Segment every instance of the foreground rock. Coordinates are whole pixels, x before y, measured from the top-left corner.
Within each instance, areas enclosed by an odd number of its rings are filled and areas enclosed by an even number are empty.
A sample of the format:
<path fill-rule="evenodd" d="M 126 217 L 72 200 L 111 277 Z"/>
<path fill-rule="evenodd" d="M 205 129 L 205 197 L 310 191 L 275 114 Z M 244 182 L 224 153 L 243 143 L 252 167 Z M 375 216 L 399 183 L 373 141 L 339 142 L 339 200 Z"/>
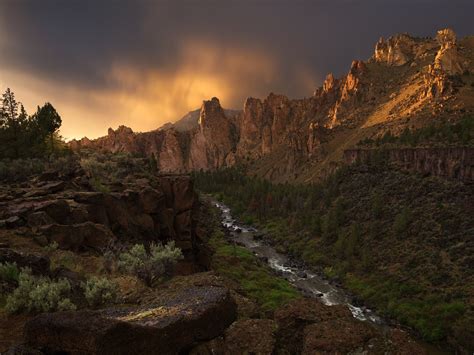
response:
<path fill-rule="evenodd" d="M 45 314 L 38 316 L 27 323 L 25 327 L 25 340 L 29 346 L 48 352 L 65 352 L 73 354 L 174 354 L 190 348 L 194 344 L 201 341 L 209 340 L 218 336 L 236 319 L 236 306 L 225 287 L 202 286 L 182 290 L 169 300 L 148 306 L 109 309 L 100 311 L 61 312 L 53 314 Z"/>
<path fill-rule="evenodd" d="M 427 354 L 426 349 L 412 339 L 407 333 L 397 329 L 392 329 L 386 333 L 381 329 L 369 323 L 356 320 L 346 306 L 326 306 L 316 299 L 300 299 L 289 303 L 275 312 L 275 318 L 278 328 L 275 335 L 277 353 L 286 354 L 351 354 L 355 353 L 368 354 L 384 354 L 388 353 L 405 354 Z"/>
<path fill-rule="evenodd" d="M 95 191 L 88 181 L 92 181 L 83 170 L 78 169 L 71 174 L 61 175 L 50 173 L 39 176 L 21 184 L 13 182 L 0 186 L 0 228 L 17 229 L 24 226 L 30 234 L 40 238 L 44 245 L 57 242 L 59 249 L 77 252 L 87 252 L 100 253 L 116 241 L 139 243 L 175 241 L 176 246 L 182 250 L 184 257 L 182 264 L 187 273 L 199 271 L 208 267 L 202 239 L 207 238 L 198 227 L 199 205 L 191 178 L 183 175 L 151 176 L 146 178 L 131 175 L 119 183 L 111 184 L 102 192 Z M 61 189 L 53 189 L 47 194 L 35 194 L 43 186 L 61 186 Z M 43 181 L 49 178 L 61 179 L 58 181 Z M 76 180 L 84 180 L 82 185 L 76 184 Z"/>
<path fill-rule="evenodd" d="M 7 248 L 0 248 L 0 263 L 15 263 L 18 268 L 30 268 L 33 274 L 42 275 L 47 275 L 50 270 L 50 261 L 48 257 L 34 254 L 25 253 Z"/>
<path fill-rule="evenodd" d="M 302 299 L 293 302 L 275 312 L 275 319 L 278 324 L 278 329 L 277 336 L 279 348 L 290 353 L 301 353 L 303 344 L 303 339 L 306 327 L 312 324 L 324 322 L 337 319 L 353 319 L 351 313 L 347 307 L 343 306 L 335 306 L 329 307 L 322 304 L 319 300 L 313 299 Z M 336 328 L 332 330 L 337 332 Z"/>
<path fill-rule="evenodd" d="M 276 341 L 274 336 L 277 328 L 276 322 L 269 319 L 249 319 L 236 322 L 226 331 L 225 338 L 225 354 L 252 354 L 271 355 L 275 350 L 275 345 Z"/>

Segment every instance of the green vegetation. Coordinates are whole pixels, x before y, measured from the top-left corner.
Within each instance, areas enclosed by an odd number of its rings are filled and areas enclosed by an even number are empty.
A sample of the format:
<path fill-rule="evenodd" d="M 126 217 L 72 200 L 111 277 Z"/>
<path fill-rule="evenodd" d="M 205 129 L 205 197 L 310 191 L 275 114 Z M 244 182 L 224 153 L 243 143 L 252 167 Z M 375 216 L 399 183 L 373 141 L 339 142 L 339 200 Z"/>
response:
<path fill-rule="evenodd" d="M 61 118 L 55 109 L 50 103 L 46 103 L 41 107 L 38 106 L 37 112 L 33 115 L 29 116 L 21 103 L 17 101 L 13 92 L 8 88 L 2 96 L 0 107 L 0 159 L 37 158 L 43 158 L 53 154 L 58 155 L 63 155 L 67 150 L 58 133 L 61 123 Z"/>
<path fill-rule="evenodd" d="M 72 155 L 66 155 L 64 156 L 56 156 L 54 159 L 48 160 L 36 158 L 10 159 L 6 159 L 0 160 L 0 180 L 15 181 L 27 181 L 30 176 L 40 174 L 48 170 L 55 171 L 62 173 L 68 173 L 77 166 L 77 158 Z"/>
<path fill-rule="evenodd" d="M 17 283 L 19 279 L 20 271 L 17 266 L 16 263 L 12 263 L 7 262 L 3 263 L 0 263 L 0 280 L 9 283 Z"/>
<path fill-rule="evenodd" d="M 64 279 L 57 281 L 53 281 L 47 277 L 39 277 L 32 275 L 31 270 L 27 268 L 23 268 L 20 273 L 18 279 L 18 287 L 14 290 L 12 294 L 7 297 L 5 308 L 9 313 L 15 313 L 23 311 L 30 312 L 51 312 L 61 310 L 75 310 L 76 306 L 71 301 L 68 297 L 71 287 L 68 281 Z"/>
<path fill-rule="evenodd" d="M 53 242 L 43 247 L 44 250 L 46 254 L 50 254 L 58 250 L 59 244 L 55 241 L 53 241 Z"/>
<path fill-rule="evenodd" d="M 80 164 L 86 173 L 90 178 L 90 182 L 95 190 L 101 192 L 110 192 L 107 184 L 121 182 L 132 176 L 134 179 L 142 177 L 148 177 L 157 173 L 157 163 L 153 156 L 149 159 L 135 156 L 125 153 L 99 153 L 94 151 L 82 150 L 80 153 Z"/>
<path fill-rule="evenodd" d="M 272 184 L 261 179 L 245 176 L 237 167 L 214 172 L 200 172 L 195 174 L 196 187 L 203 192 L 211 194 L 232 208 L 234 215 L 245 221 L 253 221 L 278 251 L 287 253 L 324 272 L 328 277 L 337 278 L 348 288 L 380 312 L 416 329 L 425 339 L 434 342 L 445 340 L 448 336 L 455 337 L 462 345 L 466 337 L 457 335 L 466 323 L 474 322 L 474 314 L 469 307 L 474 279 L 471 271 L 472 234 L 474 222 L 470 213 L 474 197 L 472 187 L 433 178 L 425 178 L 397 171 L 384 164 L 381 158 L 362 168 L 358 165 L 342 168 L 320 184 L 306 185 Z"/>
<path fill-rule="evenodd" d="M 144 245 L 140 244 L 136 244 L 127 251 L 120 254 L 118 263 L 119 269 L 127 273 L 132 274 L 143 280 L 148 286 L 152 286 L 153 282 L 164 276 L 171 276 L 174 266 L 183 256 L 181 250 L 175 246 L 174 240 L 165 245 L 151 243 L 148 253 Z"/>
<path fill-rule="evenodd" d="M 350 274 L 346 276 L 346 281 L 349 288 L 368 301 L 384 310 L 389 315 L 395 318 L 404 324 L 420 331 L 422 337 L 429 341 L 436 341 L 442 339 L 449 330 L 451 323 L 459 319 L 466 312 L 466 305 L 460 301 L 450 301 L 434 294 L 420 299 L 416 297 L 424 291 L 420 285 L 410 282 L 401 283 L 388 279 L 383 281 L 377 278 L 373 280 L 370 278 L 364 280 Z"/>
<path fill-rule="evenodd" d="M 213 224 L 213 232 L 209 242 L 214 251 L 212 262 L 212 269 L 239 284 L 245 295 L 257 302 L 263 311 L 272 311 L 291 300 L 300 297 L 296 289 L 287 281 L 282 278 L 275 276 L 269 268 L 263 264 L 249 251 L 242 247 L 234 245 L 227 241 L 223 232 L 220 228 L 218 222 Z M 217 220 L 217 216 L 213 217 Z"/>
<path fill-rule="evenodd" d="M 454 123 L 446 121 L 436 124 L 431 124 L 428 126 L 416 129 L 405 128 L 400 135 L 393 135 L 389 130 L 381 137 L 374 139 L 367 138 L 358 143 L 359 146 L 379 147 L 384 146 L 418 146 L 422 145 L 437 146 L 455 145 L 474 146 L 474 116 L 466 116 L 458 122 Z"/>
<path fill-rule="evenodd" d="M 92 277 L 81 285 L 84 291 L 84 295 L 89 306 L 95 307 L 115 301 L 117 296 L 117 285 L 112 281 L 107 278 L 103 277 Z"/>
<path fill-rule="evenodd" d="M 60 172 L 66 172 L 77 165 L 76 159 L 59 134 L 59 129 L 61 125 L 61 118 L 55 109 L 49 102 L 42 107 L 38 107 L 37 112 L 30 116 L 26 112 L 22 104 L 16 100 L 14 93 L 8 88 L 0 100 L 0 180 L 15 181 L 26 181 L 30 176 L 41 173 L 47 170 L 56 170 Z"/>

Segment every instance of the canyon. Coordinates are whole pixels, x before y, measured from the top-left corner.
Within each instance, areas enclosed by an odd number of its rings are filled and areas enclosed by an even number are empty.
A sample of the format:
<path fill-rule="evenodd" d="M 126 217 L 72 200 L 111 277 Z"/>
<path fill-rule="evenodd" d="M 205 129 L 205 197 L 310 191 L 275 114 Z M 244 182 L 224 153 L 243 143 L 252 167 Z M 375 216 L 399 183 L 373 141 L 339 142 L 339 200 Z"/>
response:
<path fill-rule="evenodd" d="M 474 111 L 473 93 L 474 89 L 474 36 L 458 39 L 453 30 L 439 30 L 435 38 L 417 38 L 406 34 L 396 35 L 386 40 L 380 39 L 377 43 L 372 57 L 366 61 L 354 60 L 347 75 L 337 79 L 329 73 L 322 86 L 316 89 L 312 96 L 301 99 L 290 99 L 283 95 L 271 93 L 263 100 L 251 97 L 245 100 L 243 110 L 224 110 L 218 98 L 204 101 L 199 111 L 192 111 L 177 123 L 168 124 L 152 132 L 137 133 L 122 125 L 117 130 L 109 129 L 107 136 L 92 140 L 86 138 L 71 141 L 69 145 L 73 150 L 88 149 L 112 152 L 123 152 L 155 157 L 161 172 L 181 173 L 199 170 L 209 170 L 241 164 L 248 164 L 256 174 L 274 181 L 311 182 L 326 176 L 344 161 L 344 150 L 353 148 L 361 139 L 379 137 L 389 130 L 395 134 L 408 127 L 418 127 L 439 121 L 456 121 L 461 117 Z"/>

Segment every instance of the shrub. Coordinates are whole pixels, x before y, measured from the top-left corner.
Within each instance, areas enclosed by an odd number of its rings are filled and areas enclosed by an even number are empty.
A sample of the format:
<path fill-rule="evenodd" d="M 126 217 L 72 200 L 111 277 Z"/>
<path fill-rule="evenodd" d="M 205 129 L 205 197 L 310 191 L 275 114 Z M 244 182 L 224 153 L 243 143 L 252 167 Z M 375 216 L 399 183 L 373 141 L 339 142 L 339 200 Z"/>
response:
<path fill-rule="evenodd" d="M 43 247 L 44 251 L 48 254 L 49 254 L 57 250 L 59 246 L 59 244 L 57 242 L 53 241 L 53 242 Z"/>
<path fill-rule="evenodd" d="M 6 262 L 4 263 L 0 263 L 0 280 L 8 282 L 18 282 L 20 272 L 16 264 L 17 263 L 12 263 Z"/>
<path fill-rule="evenodd" d="M 401 237 L 406 236 L 406 235 L 410 221 L 410 212 L 409 210 L 406 206 L 402 211 L 401 213 L 397 214 L 394 221 L 393 228 L 397 236 Z"/>
<path fill-rule="evenodd" d="M 30 268 L 23 268 L 19 275 L 18 281 L 19 285 L 7 299 L 5 308 L 10 313 L 14 313 L 22 311 L 33 312 L 49 312 L 61 310 L 76 310 L 75 306 L 67 297 L 71 291 L 71 287 L 68 281 L 64 279 L 57 281 L 53 281 L 46 277 L 36 277 L 32 275 Z"/>
<path fill-rule="evenodd" d="M 135 275 L 144 281 L 149 287 L 158 278 L 162 276 L 168 276 L 172 273 L 173 268 L 177 261 L 183 257 L 180 249 L 175 247 L 175 243 L 172 241 L 164 246 L 161 244 L 151 244 L 149 254 L 145 249 L 144 245 L 136 244 L 128 251 L 120 254 L 118 265 L 122 271 Z"/>
<path fill-rule="evenodd" d="M 81 285 L 84 291 L 84 295 L 88 303 L 91 307 L 95 307 L 111 302 L 115 301 L 117 294 L 117 287 L 115 283 L 104 277 L 92 277 L 85 282 Z"/>

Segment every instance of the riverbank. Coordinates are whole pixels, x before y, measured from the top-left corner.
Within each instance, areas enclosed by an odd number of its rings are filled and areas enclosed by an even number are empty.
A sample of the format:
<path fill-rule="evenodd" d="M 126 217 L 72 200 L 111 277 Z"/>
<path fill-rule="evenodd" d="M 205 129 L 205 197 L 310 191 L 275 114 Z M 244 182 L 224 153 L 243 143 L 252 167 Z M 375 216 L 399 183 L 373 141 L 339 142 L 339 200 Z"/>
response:
<path fill-rule="evenodd" d="M 327 278 L 336 280 L 360 301 L 374 309 L 385 318 L 391 318 L 416 331 L 424 340 L 437 345 L 447 344 L 461 352 L 470 353 L 468 349 L 474 348 L 472 341 L 474 337 L 473 288 L 472 259 L 474 222 L 470 213 L 474 199 L 472 186 L 404 173 L 384 165 L 369 166 L 352 166 L 341 169 L 322 183 L 315 185 L 276 184 L 246 175 L 237 168 L 195 174 L 196 187 L 202 192 L 211 194 L 232 208 L 233 214 L 246 224 L 257 226 L 265 239 L 280 253 L 289 255 L 324 274 Z"/>
<path fill-rule="evenodd" d="M 225 235 L 228 241 L 232 246 L 234 253 L 240 254 L 245 253 L 245 249 L 251 252 L 258 259 L 269 266 L 277 276 L 284 279 L 304 296 L 318 299 L 325 305 L 330 306 L 341 305 L 347 307 L 354 318 L 360 321 L 368 322 L 385 333 L 391 329 L 401 329 L 417 338 L 421 338 L 420 334 L 413 329 L 404 325 L 387 315 L 381 316 L 350 291 L 344 287 L 343 283 L 323 270 L 314 268 L 292 255 L 287 255 L 283 252 L 278 252 L 274 249 L 275 244 L 268 231 L 263 233 L 259 230 L 260 224 L 247 225 L 232 216 L 231 209 L 211 196 L 206 196 L 206 203 L 218 209 L 221 214 L 221 225 L 227 233 Z M 429 344 L 419 339 L 417 344 L 431 355 L 446 355 L 451 353 L 446 346 L 442 347 Z M 287 300 L 283 300 L 279 305 L 284 304 Z M 246 272 L 244 278 L 249 278 Z"/>
<path fill-rule="evenodd" d="M 355 351 L 371 354 L 388 353 L 413 354 L 444 354 L 421 342 L 415 340 L 405 331 L 397 327 L 389 327 L 380 320 L 376 323 L 373 319 L 359 320 L 369 313 L 357 313 L 344 302 L 348 300 L 341 291 L 336 289 L 328 283 L 320 280 L 310 272 L 303 276 L 296 265 L 285 265 L 290 261 L 274 251 L 271 247 L 259 244 L 252 236 L 258 231 L 237 221 L 230 223 L 234 220 L 227 208 L 208 198 L 202 198 L 208 217 L 206 223 L 210 237 L 209 245 L 213 251 L 211 267 L 218 274 L 234 282 L 233 288 L 256 304 L 257 308 L 251 307 L 248 301 L 238 308 L 244 308 L 243 316 L 257 322 L 273 320 L 278 323 L 276 331 L 275 353 L 314 353 L 311 349 L 324 350 L 330 353 L 348 353 Z M 281 317 L 292 317 L 291 325 L 285 325 Z M 318 333 L 310 333 L 309 328 L 318 327 Z M 265 336 L 254 329 L 257 338 Z M 310 348 L 313 341 L 318 348 Z M 303 338 L 307 330 L 308 336 Z"/>

